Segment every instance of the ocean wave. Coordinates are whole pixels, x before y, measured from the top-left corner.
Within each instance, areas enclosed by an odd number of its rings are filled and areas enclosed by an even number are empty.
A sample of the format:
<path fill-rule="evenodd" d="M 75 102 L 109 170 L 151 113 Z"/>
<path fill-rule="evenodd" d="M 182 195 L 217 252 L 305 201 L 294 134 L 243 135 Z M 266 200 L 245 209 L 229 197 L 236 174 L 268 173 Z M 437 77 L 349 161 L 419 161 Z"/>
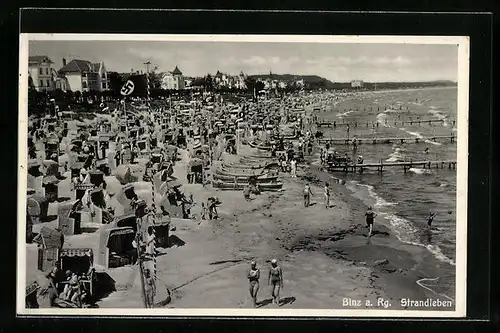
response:
<path fill-rule="evenodd" d="M 430 174 L 433 172 L 429 169 L 417 168 L 410 168 L 409 171 L 419 175 L 422 174 Z"/>
<path fill-rule="evenodd" d="M 429 140 L 424 138 L 419 132 L 415 132 L 404 130 L 407 133 L 411 135 L 419 138 L 424 140 L 425 143 L 429 143 L 434 145 L 438 145 L 438 146 L 442 145 L 441 143 Z"/>
<path fill-rule="evenodd" d="M 388 159 L 386 159 L 386 162 L 397 162 L 404 161 L 404 155 L 400 152 L 402 152 L 402 148 L 398 147 L 390 154 Z"/>
<path fill-rule="evenodd" d="M 377 114 L 376 118 L 378 123 L 384 126 L 385 127 L 391 127 L 388 122 L 386 123 L 387 118 L 387 114 L 384 112 L 380 112 L 382 113 Z"/>
<path fill-rule="evenodd" d="M 391 226 L 395 232 L 398 239 L 403 242 L 409 244 L 417 246 L 424 247 L 433 254 L 435 258 L 442 262 L 455 266 L 455 262 L 451 259 L 444 255 L 441 249 L 438 245 L 434 245 L 430 244 L 426 245 L 417 241 L 418 229 L 412 225 L 411 222 L 394 214 L 381 212 L 379 215 L 383 216 L 390 222 Z"/>
<path fill-rule="evenodd" d="M 345 112 L 344 112 L 337 115 L 338 118 L 342 118 L 354 112 L 354 110 L 350 110 Z"/>
<path fill-rule="evenodd" d="M 440 247 L 436 245 L 427 245 L 420 243 L 418 239 L 419 231 L 410 221 L 395 214 L 390 212 L 376 212 L 382 217 L 390 223 L 391 230 L 393 230 L 398 240 L 411 245 L 425 247 L 430 252 L 441 262 L 445 262 L 454 266 L 456 262 L 444 255 Z M 370 185 L 361 183 L 357 181 L 353 180 L 348 182 L 347 188 L 351 190 L 354 193 L 358 193 L 357 189 L 360 187 L 366 188 L 370 197 L 376 200 L 374 207 L 393 206 L 398 204 L 396 203 L 390 203 L 385 200 L 374 191 L 374 187 Z"/>
<path fill-rule="evenodd" d="M 361 186 L 367 188 L 369 196 L 374 199 L 375 199 L 376 203 L 372 206 L 377 207 L 385 207 L 394 206 L 398 204 L 399 203 L 393 202 L 389 202 L 387 201 L 382 197 L 377 194 L 374 189 L 374 186 L 366 184 L 357 183 L 356 186 Z"/>
<path fill-rule="evenodd" d="M 448 128 L 449 124 L 446 120 L 447 120 L 447 116 L 440 111 L 438 107 L 431 106 L 429 111 L 428 112 L 436 117 L 441 120 L 443 120 L 443 126 Z"/>

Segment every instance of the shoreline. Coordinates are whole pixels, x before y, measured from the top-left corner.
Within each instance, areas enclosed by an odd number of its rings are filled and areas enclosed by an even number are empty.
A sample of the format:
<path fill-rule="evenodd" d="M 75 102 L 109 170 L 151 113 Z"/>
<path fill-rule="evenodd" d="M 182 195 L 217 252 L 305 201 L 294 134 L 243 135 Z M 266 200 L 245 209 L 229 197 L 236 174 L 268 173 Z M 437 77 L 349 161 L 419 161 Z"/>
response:
<path fill-rule="evenodd" d="M 264 192 L 248 203 L 236 191 L 216 191 L 210 188 L 195 192 L 195 199 L 198 203 L 204 196 L 216 195 L 221 199 L 222 205 L 219 210 L 220 219 L 199 224 L 191 220 L 179 220 L 175 222 L 176 231 L 172 233 L 186 244 L 168 249 L 166 254 L 158 257 L 159 274 L 172 292 L 172 301 L 166 308 L 252 308 L 246 285 L 245 271 L 251 260 L 255 260 L 262 271 L 260 299 L 263 303 L 263 308 L 271 308 L 265 279 L 268 263 L 272 258 L 277 258 L 284 271 L 285 286 L 282 295 L 285 302 L 284 308 L 337 309 L 366 309 L 364 304 L 367 300 L 376 305 L 379 299 L 390 302 L 392 310 L 404 309 L 400 300 L 421 302 L 431 299 L 441 302 L 449 301 L 448 296 L 436 295 L 450 292 L 424 283 L 430 281 L 436 286 L 435 278 L 445 276 L 452 268 L 436 260 L 426 249 L 400 242 L 388 227 L 376 222 L 375 233 L 371 239 L 367 238 L 363 218 L 366 206 L 341 184 L 330 184 L 333 191 L 330 210 L 323 207 L 321 190 L 314 178 L 330 177 L 327 173 L 319 174 L 309 171 L 300 172 L 297 179 L 291 179 L 288 174 L 283 176 L 284 188 L 282 192 Z M 140 302 L 140 290 L 134 288 L 113 293 L 98 306 L 105 308 L 138 306 L 130 302 L 130 293 L 135 290 L 135 299 Z M 301 190 L 308 177 L 314 194 L 312 206 L 304 209 L 302 205 Z M 202 185 L 184 184 L 184 191 L 193 190 Z M 439 307 L 431 307 L 424 310 L 444 309 Z M 359 307 L 355 301 L 361 301 L 364 305 Z M 197 214 L 197 205 L 192 212 Z M 413 310 L 424 309 L 412 306 Z M 378 307 L 383 308 L 385 303 L 381 303 Z"/>

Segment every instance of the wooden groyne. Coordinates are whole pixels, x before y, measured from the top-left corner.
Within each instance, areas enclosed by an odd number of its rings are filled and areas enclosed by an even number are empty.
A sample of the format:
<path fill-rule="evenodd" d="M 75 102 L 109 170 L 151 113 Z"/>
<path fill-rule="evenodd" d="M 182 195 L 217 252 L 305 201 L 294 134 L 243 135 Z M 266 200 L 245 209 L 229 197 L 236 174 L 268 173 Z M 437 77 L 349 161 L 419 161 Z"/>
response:
<path fill-rule="evenodd" d="M 364 144 L 385 144 L 402 143 L 400 144 L 409 143 L 418 143 L 425 142 L 426 140 L 434 142 L 442 141 L 443 142 L 448 142 L 452 143 L 456 141 L 456 136 L 452 134 L 445 136 L 419 137 L 385 137 L 363 138 L 356 138 L 355 142 L 357 145 Z M 322 138 L 317 140 L 321 143 L 337 144 L 348 145 L 354 145 L 354 138 Z"/>
<path fill-rule="evenodd" d="M 329 165 L 327 168 L 328 171 L 357 172 L 362 173 L 364 169 L 372 169 L 376 168 L 379 173 L 383 173 L 384 168 L 393 167 L 398 167 L 402 168 L 405 173 L 410 169 L 416 167 L 427 169 L 443 169 L 456 170 L 457 161 L 446 160 L 448 161 L 416 161 L 394 162 L 389 162 L 385 163 L 382 161 L 375 163 L 351 164 Z"/>
<path fill-rule="evenodd" d="M 325 127 L 330 128 L 345 127 L 356 128 L 358 127 L 375 128 L 380 126 L 380 122 L 376 121 L 360 122 L 356 121 L 352 122 L 336 121 L 330 121 L 320 120 L 315 123 L 318 128 Z M 391 124 L 395 126 L 416 125 L 430 125 L 438 123 L 444 126 L 446 119 L 418 119 L 416 120 L 393 120 L 395 121 L 384 120 L 385 125 Z M 457 124 L 455 120 L 450 120 L 453 127 Z"/>

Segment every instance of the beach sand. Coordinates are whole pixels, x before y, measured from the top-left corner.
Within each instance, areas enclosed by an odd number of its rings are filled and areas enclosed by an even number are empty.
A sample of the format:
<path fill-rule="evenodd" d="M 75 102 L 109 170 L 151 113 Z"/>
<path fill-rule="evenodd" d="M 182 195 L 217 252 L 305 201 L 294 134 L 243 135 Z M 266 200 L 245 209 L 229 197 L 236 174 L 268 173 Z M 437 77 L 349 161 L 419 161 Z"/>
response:
<path fill-rule="evenodd" d="M 246 275 L 251 260 L 255 260 L 261 271 L 259 299 L 261 309 L 279 307 L 272 303 L 267 278 L 271 258 L 276 258 L 284 271 L 284 288 L 281 293 L 282 309 L 366 309 L 364 301 L 369 300 L 375 308 L 383 309 L 385 305 L 376 303 L 378 299 L 389 301 L 391 310 L 404 309 L 399 300 L 406 298 L 416 301 L 430 299 L 446 301 L 454 297 L 454 281 L 444 280 L 445 276 L 454 276 L 454 266 L 437 261 L 425 247 L 401 243 L 391 231 L 376 219 L 373 236 L 368 238 L 364 219 L 365 205 L 344 186 L 333 181 L 329 175 L 316 167 L 304 166 L 298 170 L 298 178 L 292 179 L 289 175 L 280 173 L 284 186 L 281 192 L 265 192 L 246 202 L 241 191 L 217 191 L 209 185 L 184 184 L 182 188 L 186 194 L 193 193 L 196 204 L 191 212 L 198 217 L 201 203 L 211 196 L 217 196 L 222 203 L 218 210 L 220 219 L 209 221 L 173 219 L 171 234 L 184 244 L 161 250 L 157 260 L 158 289 L 169 288 L 172 299 L 166 308 L 253 308 Z M 115 280 L 116 291 L 98 302 L 100 308 L 142 308 L 143 304 L 137 268 L 129 266 L 108 270 L 108 274 Z M 98 234 L 67 236 L 65 247 L 92 247 L 97 253 Z M 36 246 L 29 244 L 27 248 L 27 282 L 43 280 L 43 274 L 36 270 Z M 187 153 L 183 150 L 182 160 L 174 166 L 174 175 L 185 184 Z M 306 182 L 310 183 L 313 194 L 311 207 L 303 207 L 302 189 Z M 329 210 L 324 207 L 322 189 L 325 181 L 329 181 L 332 194 Z M 361 305 L 346 306 L 346 299 L 361 301 Z M 416 282 L 425 278 L 438 280 L 424 280 L 426 289 Z M 42 225 L 35 225 L 34 232 Z M 454 310 L 454 305 L 445 310 Z"/>

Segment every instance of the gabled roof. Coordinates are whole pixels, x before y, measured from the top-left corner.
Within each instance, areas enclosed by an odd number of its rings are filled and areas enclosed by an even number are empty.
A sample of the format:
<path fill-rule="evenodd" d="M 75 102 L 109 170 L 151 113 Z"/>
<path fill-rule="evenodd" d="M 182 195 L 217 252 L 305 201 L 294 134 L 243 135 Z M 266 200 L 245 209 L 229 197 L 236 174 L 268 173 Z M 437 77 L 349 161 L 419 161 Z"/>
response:
<path fill-rule="evenodd" d="M 218 70 L 215 76 L 216 77 L 222 77 L 222 73 Z"/>
<path fill-rule="evenodd" d="M 100 68 L 100 63 L 92 63 L 91 66 L 93 72 L 99 72 Z"/>
<path fill-rule="evenodd" d="M 74 59 L 68 63 L 59 70 L 60 73 L 77 72 L 95 72 L 93 65 L 95 65 L 90 62 L 91 61 L 79 60 Z"/>
<path fill-rule="evenodd" d="M 177 65 L 174 70 L 173 69 L 172 74 L 177 75 L 182 75 L 182 72 L 178 69 Z"/>
<path fill-rule="evenodd" d="M 43 62 L 53 63 L 51 59 L 47 56 L 40 56 L 36 55 L 38 56 L 29 56 L 29 64 L 39 64 Z"/>

